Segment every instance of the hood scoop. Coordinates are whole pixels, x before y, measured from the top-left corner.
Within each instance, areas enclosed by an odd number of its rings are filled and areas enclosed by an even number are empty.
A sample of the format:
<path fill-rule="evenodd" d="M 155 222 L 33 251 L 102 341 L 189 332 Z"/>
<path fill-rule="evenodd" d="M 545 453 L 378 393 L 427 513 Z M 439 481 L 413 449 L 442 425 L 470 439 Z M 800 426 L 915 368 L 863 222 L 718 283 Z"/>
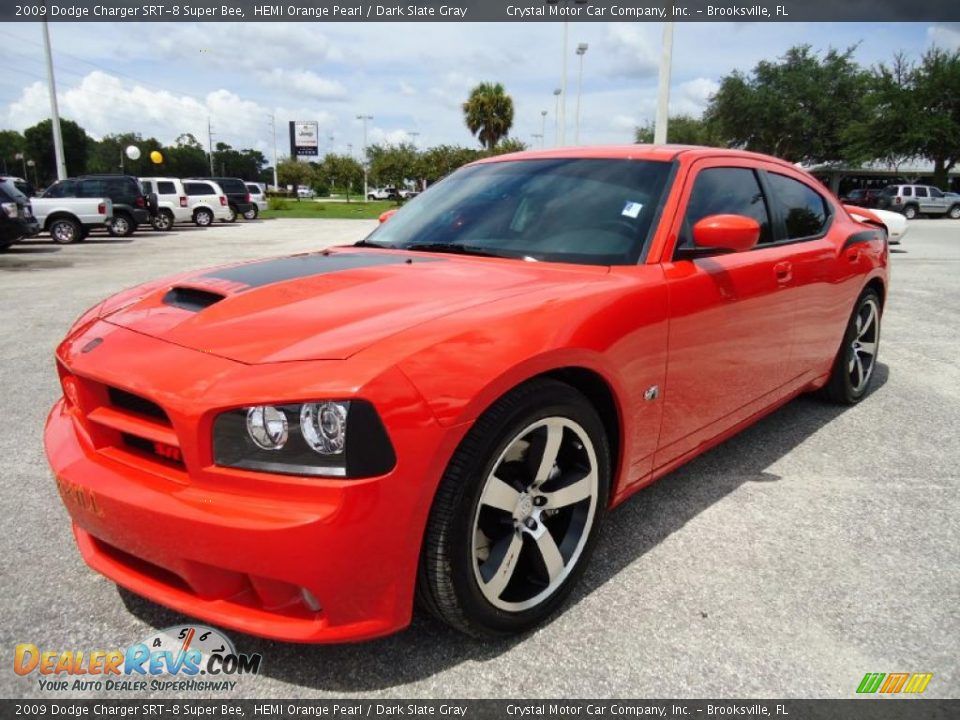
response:
<path fill-rule="evenodd" d="M 223 300 L 226 296 L 216 292 L 189 287 L 173 287 L 164 295 L 162 302 L 166 305 L 180 308 L 192 312 L 198 312 Z"/>

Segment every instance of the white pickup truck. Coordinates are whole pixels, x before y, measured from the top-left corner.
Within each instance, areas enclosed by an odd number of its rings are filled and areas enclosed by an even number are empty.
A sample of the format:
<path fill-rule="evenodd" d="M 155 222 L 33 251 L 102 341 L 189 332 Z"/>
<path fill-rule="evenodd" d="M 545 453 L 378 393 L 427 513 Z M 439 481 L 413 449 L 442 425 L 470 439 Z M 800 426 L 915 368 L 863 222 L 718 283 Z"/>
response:
<path fill-rule="evenodd" d="M 41 229 L 49 232 L 55 243 L 66 244 L 85 239 L 92 229 L 104 228 L 113 215 L 113 204 L 109 198 L 31 198 L 31 205 Z"/>

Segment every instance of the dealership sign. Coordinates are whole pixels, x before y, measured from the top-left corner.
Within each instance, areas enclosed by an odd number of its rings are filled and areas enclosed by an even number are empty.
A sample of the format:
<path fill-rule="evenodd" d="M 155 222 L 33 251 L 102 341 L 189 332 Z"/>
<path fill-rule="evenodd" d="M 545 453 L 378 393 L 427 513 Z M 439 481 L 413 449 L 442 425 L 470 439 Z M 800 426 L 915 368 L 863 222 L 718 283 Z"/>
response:
<path fill-rule="evenodd" d="M 290 137 L 290 149 L 292 157 L 301 156 L 309 156 L 316 157 L 319 153 L 319 131 L 318 122 L 314 121 L 290 121 L 289 125 Z"/>

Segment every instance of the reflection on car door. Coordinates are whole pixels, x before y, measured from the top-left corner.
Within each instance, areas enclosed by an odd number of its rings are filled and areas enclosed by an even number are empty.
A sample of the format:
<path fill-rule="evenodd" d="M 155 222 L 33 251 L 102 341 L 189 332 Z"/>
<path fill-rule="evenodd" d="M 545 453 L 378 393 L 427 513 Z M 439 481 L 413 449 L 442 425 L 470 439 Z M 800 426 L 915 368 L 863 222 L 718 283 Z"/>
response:
<path fill-rule="evenodd" d="M 768 201 L 757 174 L 748 161 L 740 162 L 728 159 L 697 162 L 686 181 L 680 207 L 671 235 L 677 237 L 676 248 L 663 265 L 668 289 L 670 325 L 662 427 L 654 467 L 665 466 L 776 400 L 786 375 L 793 325 L 791 248 L 775 244 Z M 753 216 L 761 225 L 761 242 L 752 251 L 687 259 L 683 254 L 693 247 L 692 226 L 705 216 L 727 213 Z"/>

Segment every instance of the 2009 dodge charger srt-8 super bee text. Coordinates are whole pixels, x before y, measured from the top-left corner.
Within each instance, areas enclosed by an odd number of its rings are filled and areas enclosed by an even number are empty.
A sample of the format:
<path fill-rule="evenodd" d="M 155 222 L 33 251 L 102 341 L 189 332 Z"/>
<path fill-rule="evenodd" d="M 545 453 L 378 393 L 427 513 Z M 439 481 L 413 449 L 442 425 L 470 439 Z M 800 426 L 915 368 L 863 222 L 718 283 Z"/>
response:
<path fill-rule="evenodd" d="M 182 612 L 244 632 L 294 641 L 345 641 L 388 634 L 409 624 L 415 597 L 447 623 L 477 636 L 526 630 L 558 608 L 584 569 L 606 512 L 634 492 L 801 393 L 817 390 L 836 402 L 855 403 L 866 394 L 875 366 L 887 280 L 888 247 L 883 225 L 859 207 L 856 221 L 822 185 L 782 160 L 743 152 L 676 146 L 633 146 L 529 152 L 487 159 L 461 169 L 405 206 L 356 246 L 187 273 L 122 292 L 83 314 L 56 353 L 63 393 L 45 427 L 47 452 L 85 562 L 122 586 Z"/>

